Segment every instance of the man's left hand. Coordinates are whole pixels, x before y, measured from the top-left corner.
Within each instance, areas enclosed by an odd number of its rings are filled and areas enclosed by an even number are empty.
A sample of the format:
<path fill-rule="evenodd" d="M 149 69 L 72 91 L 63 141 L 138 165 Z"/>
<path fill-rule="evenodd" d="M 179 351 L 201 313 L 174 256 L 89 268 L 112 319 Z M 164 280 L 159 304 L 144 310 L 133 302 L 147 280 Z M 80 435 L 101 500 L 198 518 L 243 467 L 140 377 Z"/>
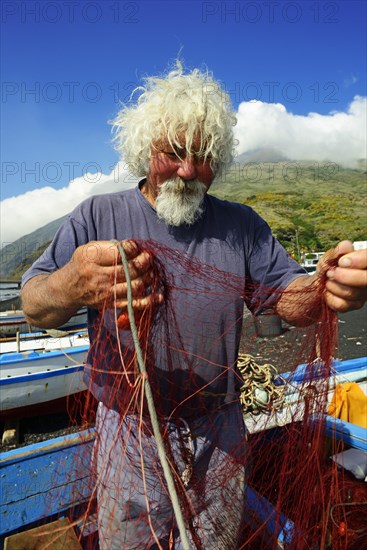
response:
<path fill-rule="evenodd" d="M 327 278 L 326 283 L 325 301 L 330 308 L 337 312 L 345 312 L 362 308 L 367 299 L 367 250 L 354 250 L 352 242 L 348 241 L 342 241 L 334 248 L 326 252 L 320 260 L 317 267 L 317 272 L 320 274 L 325 273 Z M 328 264 L 333 259 L 337 260 L 337 266 L 328 269 Z"/>

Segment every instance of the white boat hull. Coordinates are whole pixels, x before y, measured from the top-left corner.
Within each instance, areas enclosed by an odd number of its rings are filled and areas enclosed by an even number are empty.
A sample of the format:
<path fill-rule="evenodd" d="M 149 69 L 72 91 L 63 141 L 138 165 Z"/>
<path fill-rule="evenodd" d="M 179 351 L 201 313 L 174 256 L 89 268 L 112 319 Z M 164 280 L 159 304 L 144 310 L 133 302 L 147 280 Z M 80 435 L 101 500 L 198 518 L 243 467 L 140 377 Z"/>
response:
<path fill-rule="evenodd" d="M 70 348 L 54 352 L 46 352 L 38 354 L 34 352 L 27 354 L 13 354 L 13 360 L 0 361 L 0 412 L 3 412 L 44 403 L 72 395 L 86 389 L 83 379 L 84 364 L 89 346 L 82 346 L 78 348 Z M 19 355 L 23 356 L 20 360 Z"/>
<path fill-rule="evenodd" d="M 37 337 L 33 337 L 21 338 L 18 343 L 14 340 L 0 342 L 0 354 L 20 352 L 24 353 L 28 351 L 41 351 L 39 350 L 47 351 L 58 350 L 66 348 L 89 345 L 89 341 L 88 336 L 84 333 L 75 333 L 70 335 L 55 338 L 42 334 L 38 334 Z"/>
<path fill-rule="evenodd" d="M 22 333 L 32 333 L 37 332 L 41 329 L 30 325 L 26 321 L 23 312 L 19 310 L 20 311 L 10 311 L 0 312 L 0 337 L 14 336 L 17 332 Z M 86 326 L 87 324 L 87 312 L 86 308 L 83 308 L 71 317 L 67 323 L 59 327 L 60 330 L 69 330 L 74 328 Z"/>

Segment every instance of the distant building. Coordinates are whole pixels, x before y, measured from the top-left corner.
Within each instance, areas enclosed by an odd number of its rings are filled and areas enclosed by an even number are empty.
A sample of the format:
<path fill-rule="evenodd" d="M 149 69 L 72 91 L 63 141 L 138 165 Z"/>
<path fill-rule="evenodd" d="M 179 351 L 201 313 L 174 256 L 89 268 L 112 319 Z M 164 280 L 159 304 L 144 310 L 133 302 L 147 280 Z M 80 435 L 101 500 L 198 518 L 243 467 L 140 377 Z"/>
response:
<path fill-rule="evenodd" d="M 353 242 L 354 250 L 362 250 L 367 249 L 367 241 L 355 241 Z"/>
<path fill-rule="evenodd" d="M 301 261 L 301 265 L 305 268 L 307 272 L 311 274 L 315 272 L 316 270 L 317 263 L 324 253 L 325 252 L 310 252 L 308 253 L 304 253 L 302 256 Z"/>

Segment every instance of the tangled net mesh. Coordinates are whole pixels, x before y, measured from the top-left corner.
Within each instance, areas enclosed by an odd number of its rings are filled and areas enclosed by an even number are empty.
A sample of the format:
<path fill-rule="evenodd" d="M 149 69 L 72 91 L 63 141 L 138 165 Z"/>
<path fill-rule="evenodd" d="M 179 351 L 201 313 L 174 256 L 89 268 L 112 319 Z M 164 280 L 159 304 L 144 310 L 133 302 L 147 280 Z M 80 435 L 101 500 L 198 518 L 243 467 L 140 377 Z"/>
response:
<path fill-rule="evenodd" d="M 303 549 L 331 548 L 335 549 L 360 548 L 367 531 L 359 519 L 367 498 L 363 485 L 339 471 L 329 456 L 343 450 L 343 443 L 326 437 L 325 416 L 330 398 L 329 383 L 337 336 L 337 318 L 325 305 L 318 322 L 302 329 L 301 345 L 297 339 L 301 331 L 293 328 L 294 348 L 278 354 L 278 371 L 291 373 L 284 378 L 255 356 L 256 340 L 249 308 L 255 312 L 260 304 L 273 304 L 282 290 L 259 287 L 233 274 L 224 272 L 203 261 L 188 259 L 180 253 L 155 242 L 137 243 L 152 254 L 154 275 L 150 291 L 164 294 L 163 304 L 148 307 L 134 317 L 146 373 L 140 373 L 129 317 L 110 306 L 103 307 L 91 331 L 91 345 L 86 368 L 89 378 L 89 388 L 94 397 L 88 400 L 81 413 L 85 425 L 98 424 L 92 459 L 89 450 L 75 458 L 74 470 L 84 473 L 83 494 L 75 486 L 75 502 L 82 501 L 85 493 L 89 495 L 88 504 L 73 514 L 84 548 L 98 548 L 96 536 L 85 537 L 89 517 L 98 514 L 99 547 L 104 549 L 189 548 L 197 549 L 278 548 L 280 543 L 286 548 Z M 187 541 L 182 539 L 179 522 L 173 508 L 172 497 L 160 460 L 147 403 L 147 381 L 151 389 L 164 451 L 171 472 Z M 306 365 L 303 383 L 295 382 L 292 374 L 300 364 Z M 305 293 L 293 293 L 294 308 L 305 301 Z M 316 288 L 320 296 L 325 290 L 321 277 Z M 241 423 L 245 415 L 246 429 Z"/>

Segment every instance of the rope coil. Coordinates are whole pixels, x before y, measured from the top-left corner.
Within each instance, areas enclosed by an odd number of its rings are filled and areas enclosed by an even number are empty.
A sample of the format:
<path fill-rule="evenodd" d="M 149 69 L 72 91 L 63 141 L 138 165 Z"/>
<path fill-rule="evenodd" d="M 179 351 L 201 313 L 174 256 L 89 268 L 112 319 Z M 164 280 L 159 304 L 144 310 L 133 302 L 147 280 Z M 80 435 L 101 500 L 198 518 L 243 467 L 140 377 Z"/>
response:
<path fill-rule="evenodd" d="M 244 382 L 240 389 L 240 400 L 244 413 L 250 412 L 255 415 L 262 413 L 272 414 L 275 411 L 283 408 L 285 399 L 285 385 L 277 386 L 273 383 L 276 379 L 283 380 L 275 367 L 269 363 L 262 365 L 257 364 L 253 356 L 246 354 L 238 354 L 237 366 Z"/>

